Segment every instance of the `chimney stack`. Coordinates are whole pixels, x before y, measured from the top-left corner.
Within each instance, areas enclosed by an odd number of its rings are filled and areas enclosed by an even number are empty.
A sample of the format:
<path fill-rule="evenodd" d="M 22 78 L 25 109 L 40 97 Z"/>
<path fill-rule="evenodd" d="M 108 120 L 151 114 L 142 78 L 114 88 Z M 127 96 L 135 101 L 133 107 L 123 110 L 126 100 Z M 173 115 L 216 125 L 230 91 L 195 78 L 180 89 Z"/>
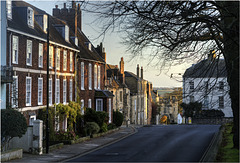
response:
<path fill-rule="evenodd" d="M 141 67 L 141 79 L 143 79 L 143 67 Z"/>
<path fill-rule="evenodd" d="M 59 10 L 58 5 L 55 5 L 55 8 L 53 8 L 53 12 L 52 15 L 58 17 L 60 14 L 60 8 Z"/>
<path fill-rule="evenodd" d="M 125 83 L 125 79 L 124 68 L 124 64 L 123 57 L 121 57 L 120 66 L 120 72 L 121 76 L 120 74 L 121 78 L 121 81 L 124 85 Z"/>
<path fill-rule="evenodd" d="M 121 57 L 120 66 L 120 73 L 123 74 L 124 74 L 124 64 L 123 57 Z"/>
<path fill-rule="evenodd" d="M 139 78 L 139 64 L 137 64 L 137 78 Z"/>

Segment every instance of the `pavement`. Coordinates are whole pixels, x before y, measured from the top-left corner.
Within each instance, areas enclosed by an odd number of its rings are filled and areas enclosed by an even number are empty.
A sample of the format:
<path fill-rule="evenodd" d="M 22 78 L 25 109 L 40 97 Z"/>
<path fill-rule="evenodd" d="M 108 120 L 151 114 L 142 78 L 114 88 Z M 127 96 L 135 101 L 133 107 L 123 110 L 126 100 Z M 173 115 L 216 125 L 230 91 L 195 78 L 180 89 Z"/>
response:
<path fill-rule="evenodd" d="M 64 145 L 63 148 L 54 150 L 49 152 L 48 154 L 36 155 L 25 153 L 23 153 L 23 158 L 21 159 L 8 161 L 11 162 L 58 162 L 62 162 L 78 156 L 84 155 L 104 147 L 111 144 L 119 141 L 127 137 L 136 133 L 138 128 L 143 126 L 131 126 L 127 127 L 125 126 L 121 126 L 120 129 L 114 132 L 97 138 L 93 138 L 84 142 L 78 144 L 68 145 Z"/>

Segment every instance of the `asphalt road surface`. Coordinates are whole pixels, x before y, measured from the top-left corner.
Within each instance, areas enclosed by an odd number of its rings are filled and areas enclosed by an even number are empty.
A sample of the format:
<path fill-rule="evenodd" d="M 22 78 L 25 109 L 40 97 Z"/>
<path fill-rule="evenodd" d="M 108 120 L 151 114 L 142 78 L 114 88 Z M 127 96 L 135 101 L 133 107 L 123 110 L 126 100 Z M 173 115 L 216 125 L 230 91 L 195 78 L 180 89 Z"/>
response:
<path fill-rule="evenodd" d="M 197 162 L 201 159 L 209 145 L 214 135 L 219 129 L 220 125 L 169 125 L 167 126 L 157 126 L 145 127 L 139 128 L 137 133 L 124 139 L 120 141 L 88 154 L 81 157 L 76 157 L 68 162 Z"/>

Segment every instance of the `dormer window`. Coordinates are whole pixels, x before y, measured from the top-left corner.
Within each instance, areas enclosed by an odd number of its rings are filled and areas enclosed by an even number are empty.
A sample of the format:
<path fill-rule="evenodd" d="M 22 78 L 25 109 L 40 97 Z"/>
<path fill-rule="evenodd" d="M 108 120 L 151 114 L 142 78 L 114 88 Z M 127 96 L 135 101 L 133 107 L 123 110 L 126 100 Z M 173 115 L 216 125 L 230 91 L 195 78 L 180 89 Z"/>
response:
<path fill-rule="evenodd" d="M 8 19 L 12 19 L 12 1 L 11 0 L 7 0 L 6 3 L 7 13 L 7 17 Z"/>
<path fill-rule="evenodd" d="M 28 26 L 33 28 L 34 26 L 34 12 L 32 8 L 28 7 L 27 12 L 27 20 Z"/>
<path fill-rule="evenodd" d="M 65 41 L 69 42 L 69 27 L 66 25 L 61 25 L 63 24 L 59 25 L 55 25 L 56 30 L 60 33 L 65 40 Z"/>
<path fill-rule="evenodd" d="M 85 44 L 90 51 L 92 51 L 92 47 L 90 42 L 85 42 Z"/>
<path fill-rule="evenodd" d="M 78 38 L 74 36 L 72 37 L 71 38 L 73 42 L 74 42 L 77 47 L 78 45 Z"/>
<path fill-rule="evenodd" d="M 65 27 L 65 40 L 69 42 L 69 28 L 66 24 Z"/>
<path fill-rule="evenodd" d="M 39 24 L 44 32 L 47 33 L 47 20 L 48 16 L 45 14 L 41 15 L 35 15 L 34 17 L 35 21 Z"/>

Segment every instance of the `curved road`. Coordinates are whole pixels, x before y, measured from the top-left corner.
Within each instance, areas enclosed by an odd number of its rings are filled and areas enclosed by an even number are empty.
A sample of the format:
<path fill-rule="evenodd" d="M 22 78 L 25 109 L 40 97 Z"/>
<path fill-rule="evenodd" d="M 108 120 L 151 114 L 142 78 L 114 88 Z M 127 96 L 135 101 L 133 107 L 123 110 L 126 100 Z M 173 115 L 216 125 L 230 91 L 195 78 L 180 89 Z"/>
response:
<path fill-rule="evenodd" d="M 157 126 L 145 127 L 139 128 L 137 133 L 124 139 L 120 141 L 93 152 L 85 155 L 81 157 L 76 157 L 68 162 L 197 162 L 201 159 L 209 145 L 215 133 L 218 132 L 220 125 L 169 125 L 167 126 Z"/>

